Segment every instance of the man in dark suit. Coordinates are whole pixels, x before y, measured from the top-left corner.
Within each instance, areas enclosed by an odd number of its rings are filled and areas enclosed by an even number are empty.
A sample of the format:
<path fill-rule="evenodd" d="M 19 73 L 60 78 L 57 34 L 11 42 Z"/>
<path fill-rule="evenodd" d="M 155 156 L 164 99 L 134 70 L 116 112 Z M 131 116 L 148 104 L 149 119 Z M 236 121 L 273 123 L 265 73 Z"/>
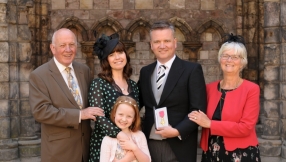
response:
<path fill-rule="evenodd" d="M 77 48 L 77 42 L 74 33 L 68 29 L 63 28 L 55 32 L 52 38 L 52 43 L 50 47 L 54 57 L 48 62 L 39 67 L 30 74 L 30 79 L 29 100 L 33 115 L 36 120 L 41 123 L 41 162 L 57 162 L 70 161 L 75 162 L 88 161 L 89 151 L 89 143 L 91 131 L 90 123 L 90 119 L 95 120 L 95 115 L 104 115 L 102 109 L 94 107 L 90 107 L 86 108 L 88 88 L 90 79 L 90 73 L 89 69 L 86 65 L 79 63 L 73 61 L 75 57 Z"/>
<path fill-rule="evenodd" d="M 189 62 L 182 60 L 175 55 L 175 50 L 177 46 L 177 42 L 174 31 L 174 25 L 164 21 L 160 21 L 153 24 L 150 31 L 150 39 L 151 48 L 157 59 L 157 61 L 149 65 L 142 68 L 140 72 L 140 76 L 138 84 L 140 89 L 140 94 L 143 104 L 145 107 L 144 132 L 148 140 L 148 144 L 150 152 L 152 158 L 152 162 L 196 162 L 197 150 L 197 143 L 198 125 L 188 119 L 188 115 L 191 111 L 200 110 L 205 112 L 206 106 L 206 95 L 205 82 L 201 65 L 196 63 Z M 169 126 L 164 127 L 156 130 L 154 126 L 154 118 L 153 107 L 158 108 L 166 107 L 168 116 Z M 161 65 L 163 65 L 163 76 L 162 73 Z"/>

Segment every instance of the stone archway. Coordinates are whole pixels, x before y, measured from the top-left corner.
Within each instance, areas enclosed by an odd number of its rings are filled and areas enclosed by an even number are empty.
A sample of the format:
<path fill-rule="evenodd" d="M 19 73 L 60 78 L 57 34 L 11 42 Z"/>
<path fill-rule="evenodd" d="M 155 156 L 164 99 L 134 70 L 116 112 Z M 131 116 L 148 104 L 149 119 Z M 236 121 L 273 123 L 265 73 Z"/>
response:
<path fill-rule="evenodd" d="M 205 22 L 201 25 L 198 27 L 197 32 L 199 36 L 200 42 L 202 43 L 202 47 L 199 50 L 199 60 L 198 62 L 203 66 L 205 79 L 206 83 L 209 83 L 213 81 L 221 79 L 221 70 L 218 63 L 217 58 L 217 56 L 221 42 L 221 38 L 224 36 L 225 32 L 224 26 L 220 23 L 213 20 L 208 20 L 210 21 Z"/>
<path fill-rule="evenodd" d="M 110 17 L 107 17 L 103 18 L 99 20 L 94 24 L 91 28 L 92 33 L 94 33 L 95 30 L 97 33 L 97 34 L 96 38 L 91 39 L 91 40 L 95 40 L 99 37 L 100 37 L 102 33 L 108 34 L 108 35 L 113 33 L 106 33 L 105 28 L 108 27 L 115 32 L 119 34 L 121 41 L 124 37 L 124 33 L 122 33 L 123 31 L 123 27 L 119 22 L 115 20 Z"/>
<path fill-rule="evenodd" d="M 135 20 L 130 23 L 129 24 L 126 28 L 127 33 L 126 35 L 126 39 L 124 40 L 128 41 L 132 41 L 133 33 L 134 35 L 135 30 L 141 27 L 145 28 L 143 29 L 145 30 L 149 32 L 149 31 L 151 27 L 150 22 L 145 19 L 141 17 L 140 18 Z M 141 38 L 140 38 L 141 40 L 143 39 Z"/>
<path fill-rule="evenodd" d="M 186 41 L 185 39 L 186 42 L 193 41 L 193 42 L 198 41 L 198 37 L 197 36 L 194 32 L 192 28 L 190 27 L 186 21 L 182 19 L 177 17 L 174 17 L 168 20 L 177 28 L 182 32 L 185 37 Z"/>
<path fill-rule="evenodd" d="M 73 17 L 68 18 L 59 25 L 57 29 L 63 28 L 67 28 L 73 31 L 77 37 L 78 41 L 86 41 L 90 40 L 90 35 L 88 34 L 88 30 L 86 29 L 88 29 L 87 25 L 80 21 L 79 18 L 73 16 Z"/>
<path fill-rule="evenodd" d="M 123 41 L 127 49 L 127 52 L 130 54 L 136 51 L 135 48 L 136 42 L 149 42 L 149 36 L 150 26 L 151 28 L 150 22 L 145 19 L 141 17 L 140 18 L 132 21 L 126 26 L 125 34 L 125 38 Z"/>
<path fill-rule="evenodd" d="M 199 27 L 197 31 L 199 35 L 200 34 L 203 33 L 206 29 L 210 28 L 214 28 L 219 34 L 221 36 L 222 36 L 226 33 L 223 24 L 222 24 L 218 22 L 213 20 L 210 20 L 204 23 Z"/>

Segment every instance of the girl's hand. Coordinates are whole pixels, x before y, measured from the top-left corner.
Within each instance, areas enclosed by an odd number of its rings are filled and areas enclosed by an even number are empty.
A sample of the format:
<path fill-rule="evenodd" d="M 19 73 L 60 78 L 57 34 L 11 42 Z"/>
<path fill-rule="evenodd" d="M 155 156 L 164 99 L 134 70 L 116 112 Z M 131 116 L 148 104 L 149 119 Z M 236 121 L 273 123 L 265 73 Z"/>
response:
<path fill-rule="evenodd" d="M 128 137 L 124 132 L 120 131 L 117 135 L 118 142 L 119 141 L 124 139 L 128 140 L 126 139 L 130 139 Z"/>
<path fill-rule="evenodd" d="M 210 128 L 211 124 L 211 120 L 209 119 L 205 113 L 199 110 L 200 111 L 192 111 L 192 112 L 188 114 L 189 119 L 194 122 L 201 126 L 202 127 L 206 128 Z"/>
<path fill-rule="evenodd" d="M 133 152 L 131 151 L 127 151 L 125 155 L 125 156 L 124 160 L 125 158 L 129 161 L 137 160 L 136 159 L 136 158 Z"/>
<path fill-rule="evenodd" d="M 118 141 L 120 142 L 119 143 L 122 149 L 126 150 L 130 150 L 133 151 L 137 149 L 138 148 L 137 145 L 132 141 L 134 140 L 128 139 L 122 139 Z"/>

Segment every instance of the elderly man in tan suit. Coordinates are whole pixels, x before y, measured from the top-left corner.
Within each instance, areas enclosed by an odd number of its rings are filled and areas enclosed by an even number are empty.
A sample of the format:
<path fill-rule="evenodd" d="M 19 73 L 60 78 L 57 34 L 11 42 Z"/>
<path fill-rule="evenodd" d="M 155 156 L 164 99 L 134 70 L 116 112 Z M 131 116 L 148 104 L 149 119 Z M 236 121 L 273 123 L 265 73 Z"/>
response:
<path fill-rule="evenodd" d="M 54 57 L 48 62 L 39 67 L 30 74 L 30 92 L 29 100 L 33 115 L 36 120 L 41 123 L 41 162 L 84 162 L 88 161 L 89 151 L 89 143 L 91 131 L 90 123 L 90 119 L 95 120 L 95 116 L 104 116 L 102 109 L 95 107 L 87 107 L 87 96 L 90 77 L 89 69 L 86 65 L 79 63 L 73 61 L 75 57 L 77 48 L 77 41 L 73 32 L 68 29 L 62 28 L 55 32 L 52 38 L 52 43 L 50 47 Z"/>

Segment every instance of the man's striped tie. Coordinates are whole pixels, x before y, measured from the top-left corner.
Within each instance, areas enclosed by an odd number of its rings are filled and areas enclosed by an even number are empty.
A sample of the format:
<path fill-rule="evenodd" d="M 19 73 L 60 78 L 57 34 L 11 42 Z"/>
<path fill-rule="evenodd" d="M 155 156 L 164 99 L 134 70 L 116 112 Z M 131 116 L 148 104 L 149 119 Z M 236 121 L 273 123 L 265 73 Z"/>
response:
<path fill-rule="evenodd" d="M 158 70 L 157 77 L 157 81 L 156 82 L 157 86 L 157 90 L 159 90 L 162 85 L 163 82 L 165 78 L 165 74 L 166 66 L 164 65 L 160 65 Z"/>

